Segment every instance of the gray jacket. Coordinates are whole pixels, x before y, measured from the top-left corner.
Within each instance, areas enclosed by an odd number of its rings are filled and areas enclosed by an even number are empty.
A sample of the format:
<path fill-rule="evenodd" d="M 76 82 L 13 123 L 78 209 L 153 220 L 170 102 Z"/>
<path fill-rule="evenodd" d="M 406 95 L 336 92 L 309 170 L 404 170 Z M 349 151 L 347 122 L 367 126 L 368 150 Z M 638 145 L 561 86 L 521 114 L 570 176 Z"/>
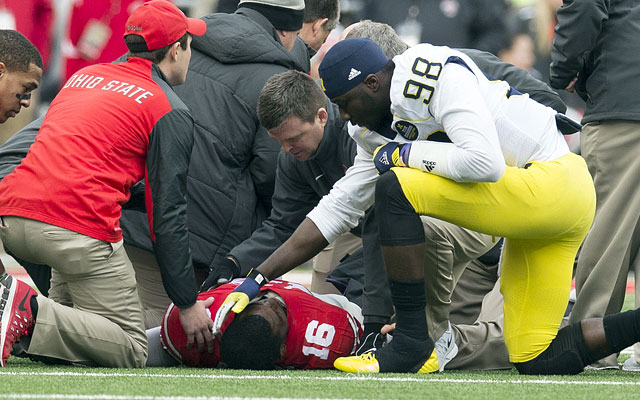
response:
<path fill-rule="evenodd" d="M 276 182 L 271 215 L 250 238 L 234 248 L 229 254 L 240 264 L 240 275 L 243 276 L 263 261 L 276 249 L 287 240 L 306 216 L 317 204 L 323 195 L 328 194 L 334 183 L 344 176 L 346 169 L 352 165 L 356 152 L 356 144 L 349 136 L 346 124 L 341 120 L 337 105 L 327 102 L 328 119 L 323 137 L 316 152 L 312 158 L 304 162 L 299 161 L 290 153 L 281 152 L 278 159 Z M 359 234 L 357 227 L 354 233 Z"/>
<path fill-rule="evenodd" d="M 605 120 L 640 120 L 640 69 L 637 65 L 640 61 L 640 2 L 632 0 L 565 0 L 563 5 L 558 11 L 558 21 L 552 51 L 552 61 L 550 69 L 550 82 L 552 87 L 564 90 L 574 77 L 579 76 L 575 87 L 576 91 L 587 104 L 582 123 Z"/>

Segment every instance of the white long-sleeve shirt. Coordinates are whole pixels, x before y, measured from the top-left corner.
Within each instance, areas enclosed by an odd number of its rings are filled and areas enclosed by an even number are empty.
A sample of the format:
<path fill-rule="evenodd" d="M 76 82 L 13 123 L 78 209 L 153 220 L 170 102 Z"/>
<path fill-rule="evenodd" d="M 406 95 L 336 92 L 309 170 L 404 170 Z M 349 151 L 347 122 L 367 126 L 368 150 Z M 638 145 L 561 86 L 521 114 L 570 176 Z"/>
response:
<path fill-rule="evenodd" d="M 493 182 L 499 180 L 507 166 L 522 167 L 529 161 L 543 161 L 556 159 L 568 153 L 569 149 L 555 122 L 555 110 L 533 101 L 525 94 L 513 94 L 506 82 L 487 79 L 473 61 L 465 55 L 451 48 L 420 44 L 393 58 L 396 66 L 392 78 L 390 94 L 393 118 L 392 129 L 397 135 L 392 139 L 358 126 L 349 125 L 349 133 L 359 146 L 354 164 L 308 216 L 317 226 L 327 241 L 331 242 L 338 236 L 356 226 L 364 213 L 374 202 L 375 183 L 378 175 L 372 160 L 374 149 L 391 141 L 412 144 L 409 160 L 409 166 L 460 182 Z M 429 137 L 438 132 L 445 132 L 452 143 L 428 141 Z"/>

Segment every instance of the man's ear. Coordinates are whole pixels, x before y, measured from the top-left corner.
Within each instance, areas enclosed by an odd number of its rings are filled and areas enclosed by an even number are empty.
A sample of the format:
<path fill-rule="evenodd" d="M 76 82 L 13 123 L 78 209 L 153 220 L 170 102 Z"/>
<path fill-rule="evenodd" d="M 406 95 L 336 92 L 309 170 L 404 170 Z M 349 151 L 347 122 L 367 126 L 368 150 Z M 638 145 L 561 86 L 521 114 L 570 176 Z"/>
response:
<path fill-rule="evenodd" d="M 178 59 L 179 50 L 180 44 L 181 43 L 177 42 L 172 45 L 171 46 L 169 50 L 169 56 L 170 56 L 172 61 L 177 61 Z"/>
<path fill-rule="evenodd" d="M 320 123 L 323 127 L 325 126 L 328 120 L 328 113 L 326 109 L 327 108 L 322 107 L 318 109 L 317 114 L 316 114 L 319 119 Z"/>
<path fill-rule="evenodd" d="M 290 37 L 291 35 L 296 36 L 298 35 L 298 31 L 291 31 L 279 30 L 279 29 L 275 31 L 280 35 L 281 40 Z"/>
<path fill-rule="evenodd" d="M 369 74 L 363 81 L 364 85 L 372 91 L 375 92 L 379 90 L 381 84 L 380 79 L 377 74 Z"/>
<path fill-rule="evenodd" d="M 2 78 L 7 71 L 6 65 L 2 62 L 0 62 L 0 78 Z"/>
<path fill-rule="evenodd" d="M 319 18 L 313 22 L 312 29 L 314 36 L 318 34 L 320 31 L 324 29 L 324 25 L 328 22 L 329 18 Z"/>

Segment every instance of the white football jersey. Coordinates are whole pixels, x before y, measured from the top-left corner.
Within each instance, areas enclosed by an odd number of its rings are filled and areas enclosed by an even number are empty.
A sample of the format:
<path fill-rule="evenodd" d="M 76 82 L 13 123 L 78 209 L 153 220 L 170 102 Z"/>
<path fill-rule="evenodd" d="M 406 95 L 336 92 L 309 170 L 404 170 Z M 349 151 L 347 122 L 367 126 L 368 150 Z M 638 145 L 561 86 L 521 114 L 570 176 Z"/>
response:
<path fill-rule="evenodd" d="M 545 161 L 558 158 L 570 151 L 563 137 L 557 129 L 555 121 L 556 111 L 532 100 L 525 94 L 512 90 L 506 82 L 488 79 L 469 57 L 453 49 L 427 44 L 420 44 L 393 58 L 396 65 L 391 84 L 391 109 L 393 116 L 392 130 L 397 133 L 396 141 L 420 141 L 445 135 L 453 144 L 430 143 L 423 146 L 434 148 L 432 159 L 419 160 L 426 164 L 421 169 L 459 181 L 491 181 L 488 168 L 503 164 L 520 168 L 530 161 Z"/>
<path fill-rule="evenodd" d="M 507 82 L 488 79 L 466 55 L 450 48 L 420 44 L 393 58 L 396 65 L 391 84 L 392 137 L 386 137 L 374 131 L 349 124 L 349 133 L 358 146 L 354 164 L 308 216 L 317 226 L 329 242 L 355 226 L 374 201 L 375 183 L 378 177 L 372 158 L 376 148 L 389 142 L 413 143 L 410 155 L 410 166 L 458 181 L 495 181 L 501 177 L 505 166 L 523 167 L 529 161 L 546 161 L 558 158 L 568 153 L 569 149 L 555 122 L 556 111 L 529 99 L 528 95 L 511 90 Z M 446 143 L 433 140 L 446 138 Z"/>

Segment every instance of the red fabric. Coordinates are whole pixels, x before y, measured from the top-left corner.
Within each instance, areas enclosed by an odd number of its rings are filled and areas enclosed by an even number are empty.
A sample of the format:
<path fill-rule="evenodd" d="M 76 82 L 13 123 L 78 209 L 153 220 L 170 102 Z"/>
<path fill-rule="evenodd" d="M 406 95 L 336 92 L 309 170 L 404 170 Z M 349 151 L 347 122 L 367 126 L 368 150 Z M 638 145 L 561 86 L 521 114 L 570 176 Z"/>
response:
<path fill-rule="evenodd" d="M 142 0 L 122 0 L 118 1 L 104 0 L 74 0 L 68 27 L 68 36 L 63 48 L 66 61 L 65 80 L 82 68 L 94 64 L 112 62 L 127 52 L 127 48 L 122 38 L 128 17 L 136 8 L 144 3 Z M 107 42 L 97 59 L 85 59 L 77 53 L 75 48 L 88 23 L 91 19 L 103 20 L 105 24 L 109 26 L 111 33 Z M 121 3 L 116 7 L 112 8 L 112 4 Z"/>
<path fill-rule="evenodd" d="M 124 36 L 131 34 L 143 36 L 146 46 L 145 50 L 156 50 L 176 42 L 187 32 L 195 36 L 202 36 L 206 30 L 206 25 L 203 20 L 192 18 L 187 18 L 182 11 L 167 0 L 153 0 L 145 3 L 134 11 L 127 21 Z"/>
<path fill-rule="evenodd" d="M 39 51 L 42 57 L 45 68 L 48 64 L 52 35 L 52 25 L 54 18 L 53 4 L 51 0 L 2 0 L 0 3 L 0 8 L 5 7 L 12 12 L 15 19 L 16 26 L 16 30 L 26 36 L 35 46 Z"/>
<path fill-rule="evenodd" d="M 0 183 L 0 215 L 13 215 L 37 220 L 71 230 L 101 240 L 115 242 L 123 239 L 119 223 L 121 205 L 129 199 L 129 187 L 144 177 L 146 156 L 150 135 L 157 121 L 172 108 L 161 87 L 151 79 L 152 62 L 135 57 L 124 63 L 95 65 L 81 70 L 68 81 L 52 103 L 34 143 L 22 163 Z"/>
<path fill-rule="evenodd" d="M 284 281 L 275 280 L 262 287 L 261 291 L 274 291 L 282 297 L 287 307 L 287 317 L 289 328 L 286 340 L 286 354 L 277 364 L 283 367 L 293 367 L 301 369 L 320 369 L 333 368 L 333 363 L 336 358 L 351 355 L 357 342 L 349 321 L 358 327 L 358 337 L 362 332 L 362 328 L 349 313 L 341 308 L 327 303 L 317 298 L 301 285 Z M 179 320 L 179 309 L 172 304 L 165 315 L 161 329 L 161 339 L 166 349 L 175 357 L 179 358 L 185 365 L 197 367 L 216 367 L 221 360 L 218 341 L 214 340 L 215 346 L 214 353 L 210 354 L 207 352 L 199 353 L 195 345 L 191 350 L 186 348 L 186 337 Z M 226 297 L 242 280 L 237 280 L 210 291 L 200 294 L 198 299 L 202 300 L 213 296 L 214 302 L 209 309 L 212 319 Z M 223 333 L 236 315 L 231 314 L 221 329 Z"/>

